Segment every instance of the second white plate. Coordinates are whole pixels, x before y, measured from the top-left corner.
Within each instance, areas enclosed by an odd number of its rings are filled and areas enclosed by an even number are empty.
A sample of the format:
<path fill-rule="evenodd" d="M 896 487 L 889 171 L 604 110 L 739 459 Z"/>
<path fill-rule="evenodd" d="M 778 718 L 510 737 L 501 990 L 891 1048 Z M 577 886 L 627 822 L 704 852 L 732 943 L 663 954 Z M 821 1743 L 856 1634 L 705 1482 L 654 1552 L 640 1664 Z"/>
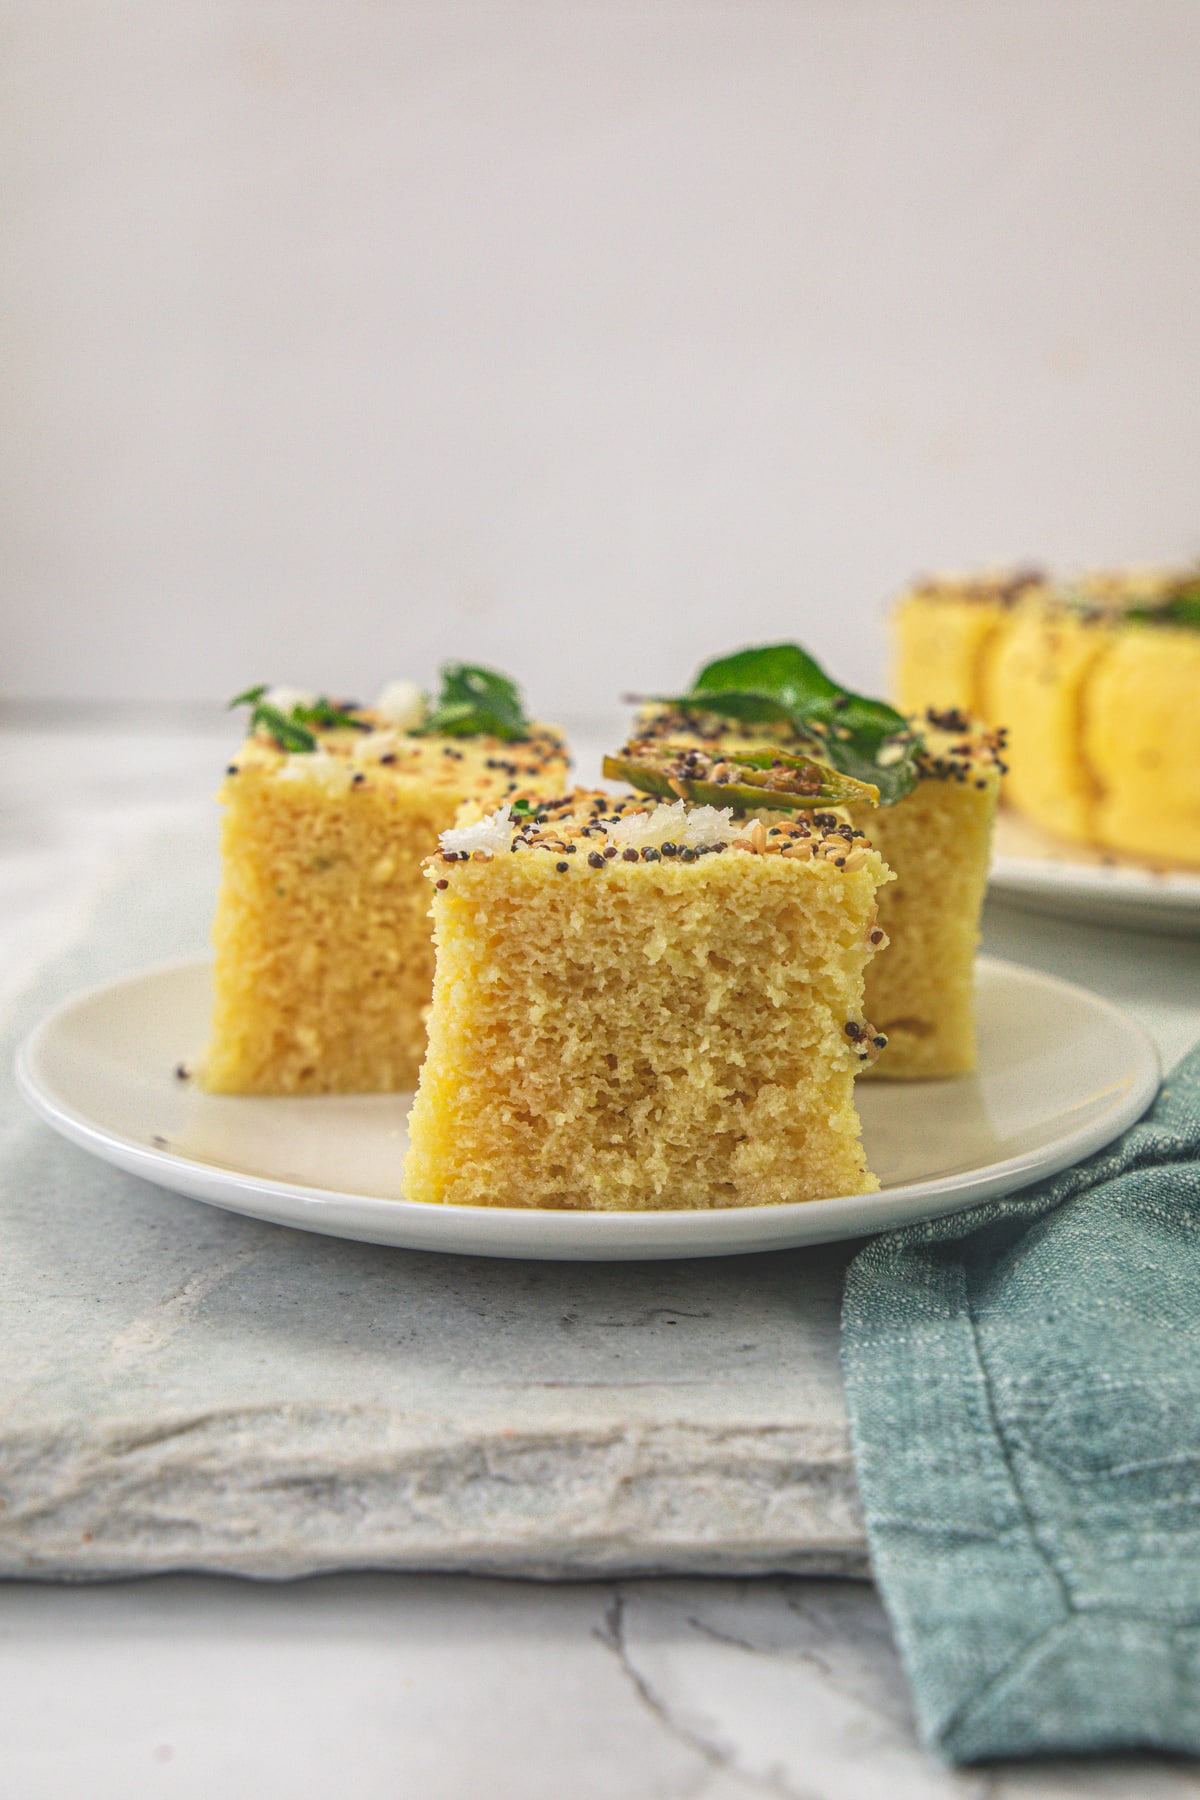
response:
<path fill-rule="evenodd" d="M 210 1006 L 209 964 L 198 960 L 140 972 L 71 999 L 25 1041 L 17 1073 L 28 1100 L 58 1132 L 102 1159 L 174 1192 L 264 1220 L 321 1233 L 402 1247 L 508 1257 L 602 1260 L 705 1256 L 775 1249 L 863 1235 L 954 1211 L 1052 1174 L 1108 1142 L 1146 1110 L 1160 1081 L 1157 1051 L 1141 1028 L 1109 1003 L 1078 987 L 1012 964 L 982 959 L 979 965 L 980 1070 L 968 1079 L 908 1084 L 866 1081 L 858 1088 L 868 1159 L 884 1185 L 881 1193 L 759 1208 L 609 1213 L 434 1206 L 406 1201 L 399 1194 L 410 1096 L 261 1099 L 206 1096 L 175 1077 L 175 1067 L 205 1040 Z"/>
<path fill-rule="evenodd" d="M 1050 836 L 1003 808 L 997 821 L 989 888 L 1002 897 L 1034 910 L 1094 923 L 1121 926 L 1175 935 L 1200 935 L 1200 873 L 1177 870 L 1159 870 L 1106 856 L 1083 845 L 1066 844 Z"/>

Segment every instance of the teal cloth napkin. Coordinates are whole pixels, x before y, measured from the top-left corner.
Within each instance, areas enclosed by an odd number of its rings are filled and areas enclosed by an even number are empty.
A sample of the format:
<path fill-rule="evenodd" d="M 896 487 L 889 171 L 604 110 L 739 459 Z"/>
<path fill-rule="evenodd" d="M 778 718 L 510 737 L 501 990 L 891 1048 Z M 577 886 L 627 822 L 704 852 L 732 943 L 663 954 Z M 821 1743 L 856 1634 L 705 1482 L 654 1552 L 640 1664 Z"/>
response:
<path fill-rule="evenodd" d="M 1200 1050 L 1198 1046 L 1168 1080 L 1152 1110 L 1116 1144 L 1046 1183 L 962 1214 L 874 1239 L 849 1267 L 843 1314 L 843 1360 L 858 1470 L 875 1571 L 906 1665 L 926 1743 L 953 1761 L 1138 1745 L 1200 1754 Z"/>

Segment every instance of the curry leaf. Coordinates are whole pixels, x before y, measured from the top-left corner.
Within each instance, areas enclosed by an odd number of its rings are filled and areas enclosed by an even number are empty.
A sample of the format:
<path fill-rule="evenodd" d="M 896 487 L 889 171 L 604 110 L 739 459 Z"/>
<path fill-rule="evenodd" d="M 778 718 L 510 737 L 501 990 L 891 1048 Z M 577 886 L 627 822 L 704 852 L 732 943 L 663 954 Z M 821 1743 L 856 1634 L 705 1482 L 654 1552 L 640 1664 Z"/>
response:
<path fill-rule="evenodd" d="M 623 780 L 639 790 L 666 798 L 737 809 L 795 810 L 863 802 L 874 806 L 879 800 L 879 787 L 856 780 L 812 756 L 791 754 L 773 746 L 758 750 L 707 749 L 648 740 L 627 745 L 620 753 L 603 759 L 603 772 L 606 779 Z"/>
<path fill-rule="evenodd" d="M 524 714 L 520 693 L 515 683 L 498 672 L 481 666 L 447 663 L 441 669 L 441 693 L 420 728 L 422 734 L 459 736 L 484 734 L 510 740 L 526 736 L 529 723 Z"/>
<path fill-rule="evenodd" d="M 821 760 L 855 780 L 879 787 L 881 804 L 892 804 L 910 791 L 917 778 L 916 757 L 921 744 L 905 717 L 886 703 L 857 694 L 835 682 L 803 647 L 791 642 L 752 647 L 709 662 L 699 672 L 687 694 L 667 697 L 665 702 L 687 711 L 703 711 L 747 723 L 783 724 Z"/>

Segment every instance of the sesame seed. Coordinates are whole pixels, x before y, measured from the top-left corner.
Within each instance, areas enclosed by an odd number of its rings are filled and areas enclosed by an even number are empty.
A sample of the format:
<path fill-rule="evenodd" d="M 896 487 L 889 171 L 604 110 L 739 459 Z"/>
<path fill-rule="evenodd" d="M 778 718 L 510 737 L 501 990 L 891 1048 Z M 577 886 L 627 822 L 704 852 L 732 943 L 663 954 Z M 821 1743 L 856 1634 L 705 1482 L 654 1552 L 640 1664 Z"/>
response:
<path fill-rule="evenodd" d="M 568 872 L 569 864 L 564 860 L 556 862 L 556 871 L 560 873 Z"/>
<path fill-rule="evenodd" d="M 596 851 L 591 851 L 588 856 L 587 860 L 589 865 L 594 868 L 603 868 L 605 859 L 603 855 Z"/>
<path fill-rule="evenodd" d="M 637 862 L 639 858 L 638 850 L 631 848 L 627 848 L 622 854 L 622 860 L 629 862 Z"/>
<path fill-rule="evenodd" d="M 448 889 L 449 884 L 447 880 L 443 879 L 439 879 L 435 884 L 436 888 L 440 891 Z"/>

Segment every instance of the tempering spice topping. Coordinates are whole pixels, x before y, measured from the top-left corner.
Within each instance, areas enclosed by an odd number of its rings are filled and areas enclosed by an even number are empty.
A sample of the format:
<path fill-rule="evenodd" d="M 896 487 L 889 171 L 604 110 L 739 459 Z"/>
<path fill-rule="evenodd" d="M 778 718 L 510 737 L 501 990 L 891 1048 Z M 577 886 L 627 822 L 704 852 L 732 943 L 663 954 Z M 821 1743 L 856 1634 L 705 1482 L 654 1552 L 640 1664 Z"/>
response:
<path fill-rule="evenodd" d="M 982 604 L 996 604 L 1012 609 L 1026 594 L 1047 587 L 1050 579 L 1048 572 L 1042 567 L 1031 564 L 968 576 L 948 574 L 919 576 L 913 581 L 910 592 L 923 598 L 943 598 Z"/>
<path fill-rule="evenodd" d="M 932 732 L 961 739 L 944 747 L 933 745 L 928 732 L 916 759 L 920 778 L 957 782 L 962 786 L 971 780 L 983 791 L 989 786 L 989 778 L 980 773 L 981 768 L 994 767 L 1001 775 L 1007 771 L 1003 756 L 1007 738 L 1007 730 L 981 731 L 958 709 L 939 710 L 930 706 L 924 716 Z"/>
<path fill-rule="evenodd" d="M 614 861 L 626 865 L 694 864 L 711 855 L 733 853 L 808 861 L 820 858 L 851 876 L 867 866 L 868 838 L 837 813 L 821 811 L 790 816 L 768 826 L 764 820 L 705 805 L 690 805 L 681 800 L 656 805 L 640 795 L 575 794 L 542 803 L 504 806 L 475 823 L 442 833 L 439 850 L 426 864 L 432 873 L 472 860 L 488 860 L 498 851 L 544 852 L 553 858 L 556 874 L 568 874 L 574 856 L 580 873 L 606 870 Z M 773 795 L 766 795 L 768 813 L 778 810 Z M 884 937 L 879 931 L 868 942 L 878 948 Z"/>
<path fill-rule="evenodd" d="M 844 1031 L 860 1062 L 872 1064 L 876 1061 L 888 1042 L 886 1035 L 876 1031 L 872 1025 L 865 1020 L 851 1019 L 846 1021 Z"/>

